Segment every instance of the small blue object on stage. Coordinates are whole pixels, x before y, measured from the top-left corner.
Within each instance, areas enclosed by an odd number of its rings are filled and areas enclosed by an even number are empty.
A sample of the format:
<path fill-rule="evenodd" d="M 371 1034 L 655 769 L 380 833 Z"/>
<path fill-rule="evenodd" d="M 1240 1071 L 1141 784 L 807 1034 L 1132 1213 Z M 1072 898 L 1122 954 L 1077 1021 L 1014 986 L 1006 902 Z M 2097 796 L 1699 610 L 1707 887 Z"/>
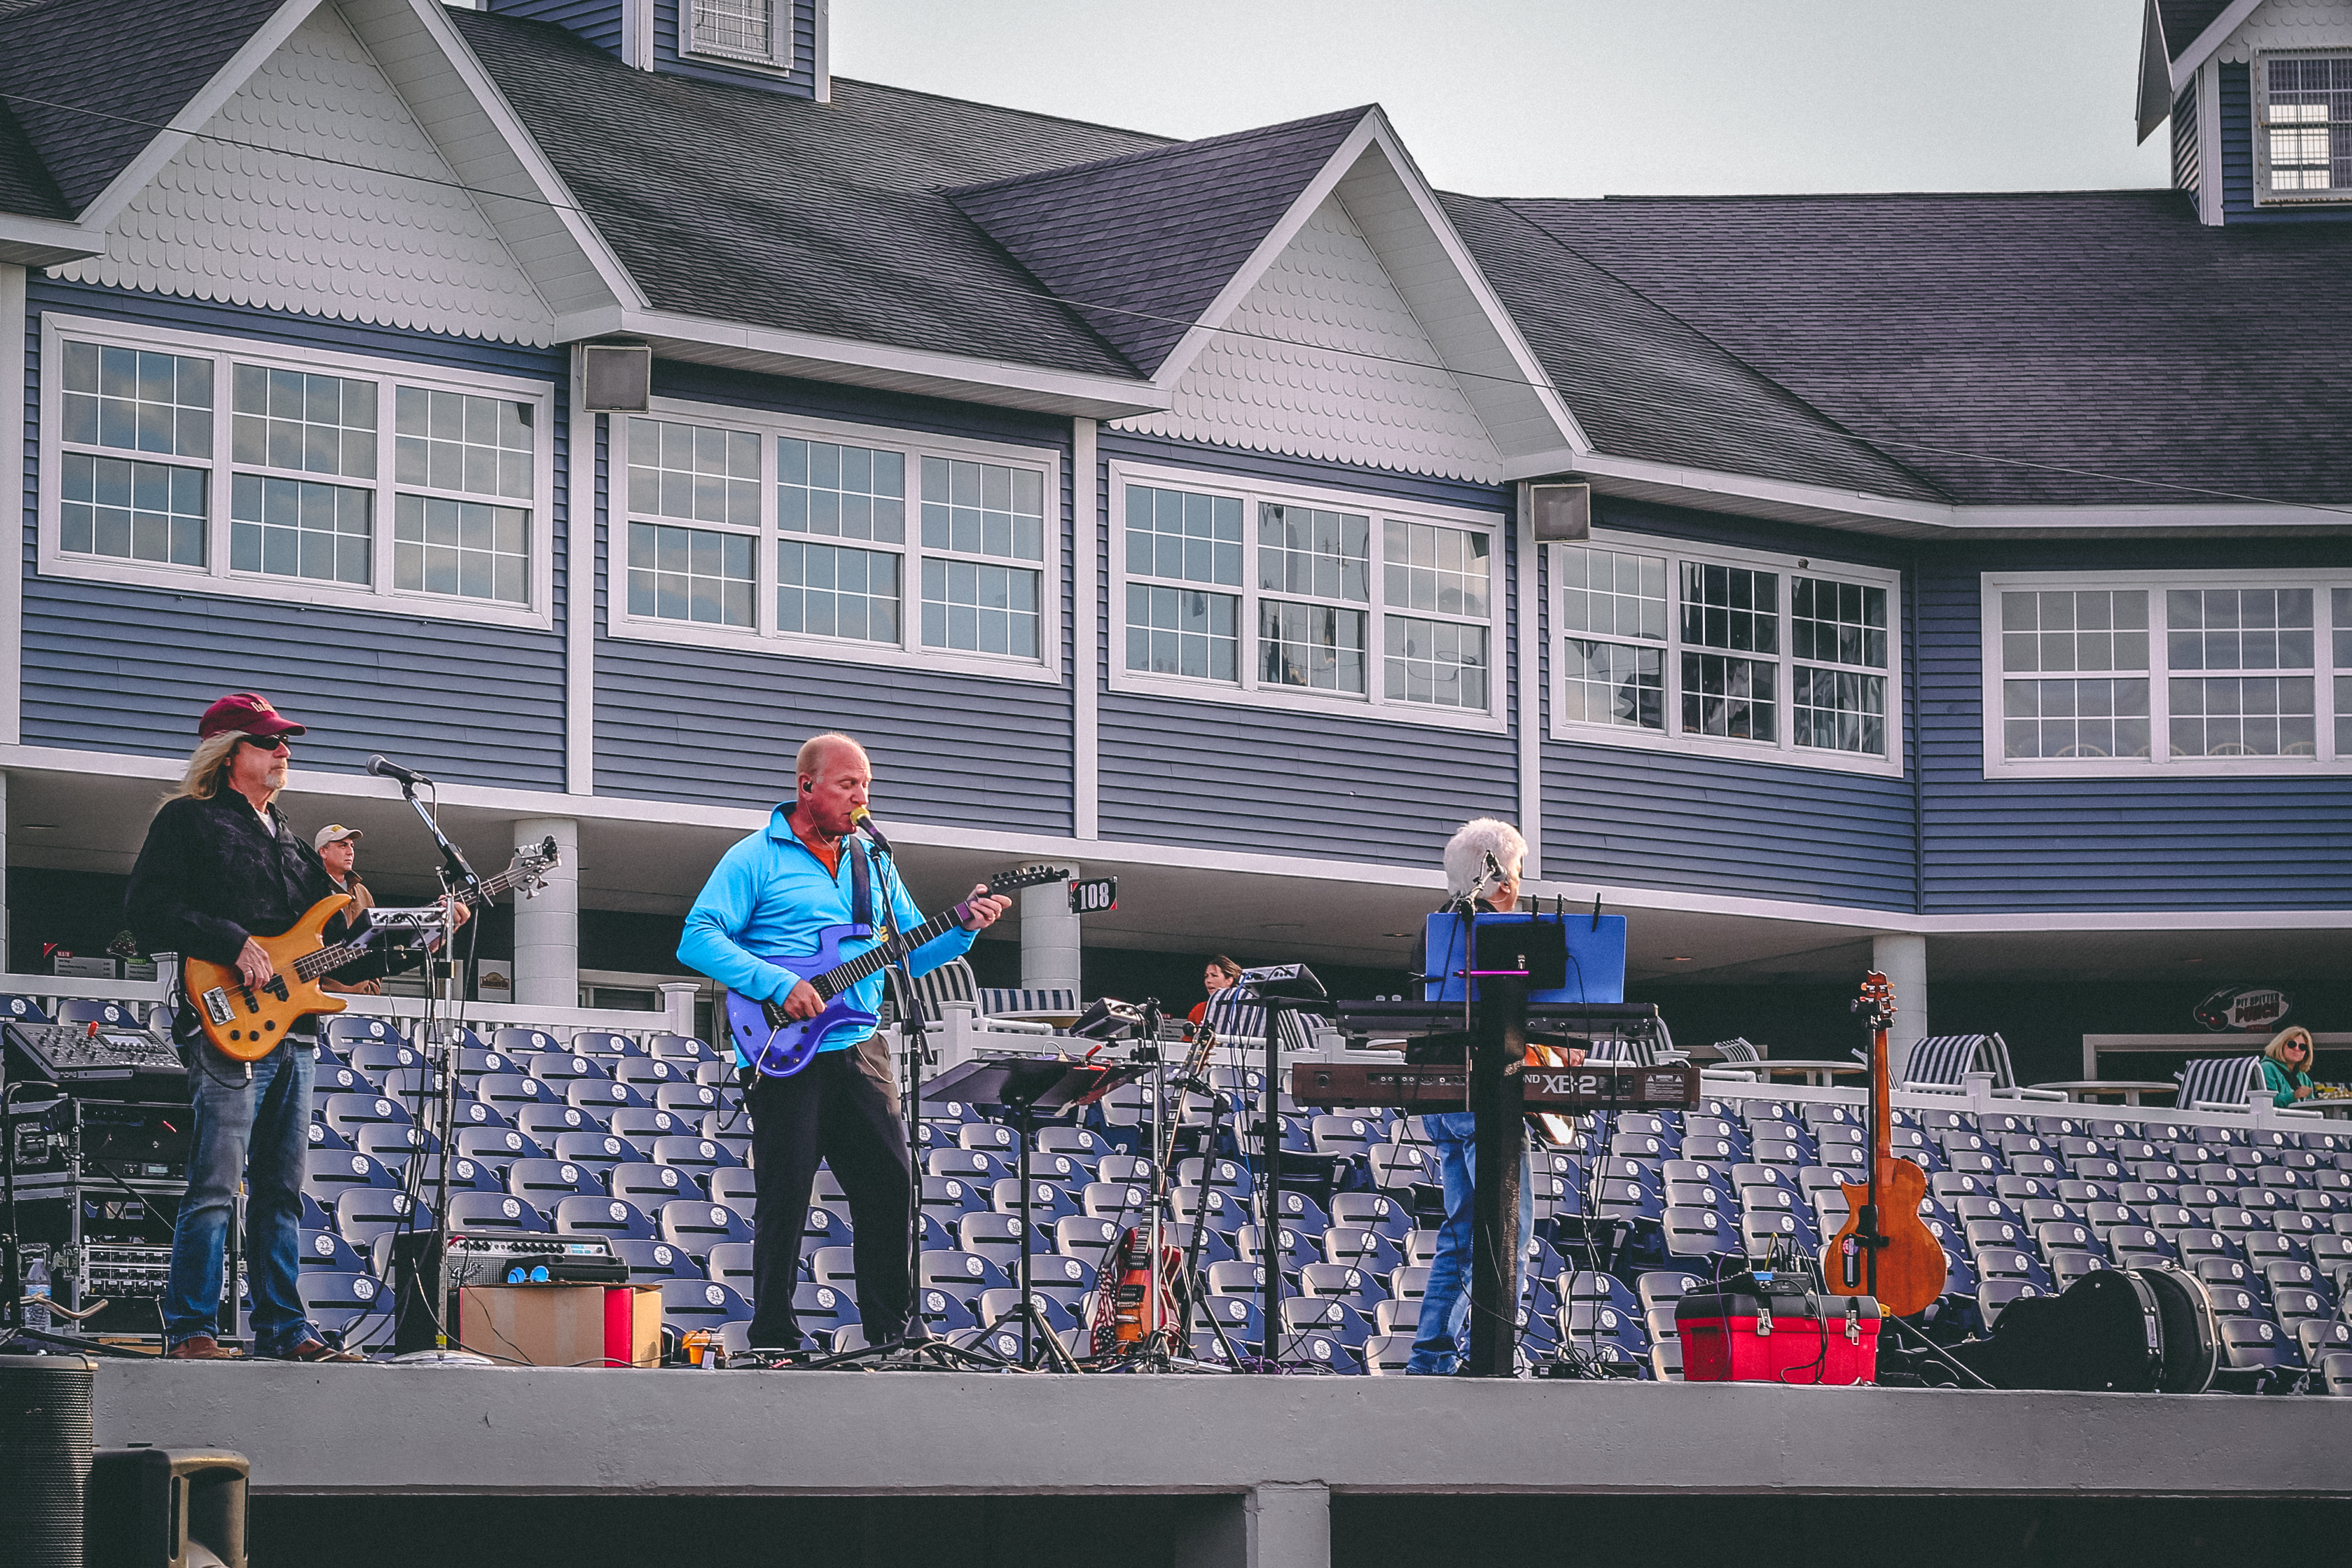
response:
<path fill-rule="evenodd" d="M 1565 943 L 1567 959 L 1562 985 L 1530 989 L 1528 1003 L 1612 1003 L 1622 1002 L 1626 957 L 1625 917 L 1570 912 L 1563 915 L 1519 913 L 1482 913 L 1475 915 L 1476 946 L 1493 952 L 1491 933 L 1501 934 L 1517 927 L 1558 925 Z M 1427 916 L 1424 999 L 1459 1001 L 1465 997 L 1465 973 L 1477 967 L 1459 915 L 1440 912 Z"/>

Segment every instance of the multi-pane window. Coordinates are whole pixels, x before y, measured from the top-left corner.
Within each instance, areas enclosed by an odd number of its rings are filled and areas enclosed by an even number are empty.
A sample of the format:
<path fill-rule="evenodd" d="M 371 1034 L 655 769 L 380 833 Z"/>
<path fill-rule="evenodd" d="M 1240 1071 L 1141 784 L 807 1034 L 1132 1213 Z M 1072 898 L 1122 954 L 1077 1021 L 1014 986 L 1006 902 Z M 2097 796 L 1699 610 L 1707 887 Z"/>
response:
<path fill-rule="evenodd" d="M 2154 768 L 2289 772 L 2352 762 L 2352 588 L 2309 570 L 2200 580 L 2190 573 L 2116 574 L 2104 581 L 1995 577 L 1987 580 L 1988 770 L 2016 764 L 2036 771 L 2087 772 Z"/>
<path fill-rule="evenodd" d="M 897 451 L 784 437 L 777 443 L 777 630 L 783 632 L 894 644 L 901 641 L 901 549 L 905 538 L 905 456 Z M 890 548 L 877 549 L 823 542 L 819 540 L 858 540 Z"/>
<path fill-rule="evenodd" d="M 1496 700 L 1492 675 L 1496 569 L 1492 530 L 1383 514 L 1380 508 L 1226 492 L 1122 476 L 1114 486 L 1124 574 L 1125 673 L 1192 680 L 1244 693 L 1275 692 L 1487 718 Z"/>
<path fill-rule="evenodd" d="M 2001 705 L 2004 755 L 2013 758 L 2146 758 L 2150 745 L 2148 605 L 2146 591 L 2005 591 L 2000 597 Z"/>
<path fill-rule="evenodd" d="M 1042 477 L 1036 469 L 926 455 L 922 463 L 921 535 L 927 556 L 923 563 L 921 642 L 925 647 L 1033 659 L 1040 655 L 1042 571 L 1009 563 L 1044 560 Z"/>
<path fill-rule="evenodd" d="M 62 403 L 65 441 L 90 448 L 210 459 L 213 437 L 213 363 L 209 359 L 81 342 L 65 344 Z M 61 464 L 60 548 L 75 554 L 194 567 L 205 565 L 209 474 L 204 469 L 75 452 Z"/>
<path fill-rule="evenodd" d="M 1790 612 L 1792 677 L 1791 714 L 1798 745 L 1885 756 L 1886 675 L 1888 657 L 1886 591 L 1882 587 L 1800 575 L 1792 578 Z"/>
<path fill-rule="evenodd" d="M 1779 631 L 1779 579 L 1776 573 L 1685 560 L 1681 569 L 1682 720 L 1684 733 L 1764 741 L 1776 739 Z"/>
<path fill-rule="evenodd" d="M 1128 568 L 1130 580 L 1127 599 L 1127 669 L 1233 683 L 1238 675 L 1238 615 L 1244 549 L 1241 499 L 1130 483 L 1125 488 L 1124 513 Z"/>
<path fill-rule="evenodd" d="M 2313 593 L 2307 587 L 2251 589 L 2173 589 L 2166 594 L 2170 743 L 2173 757 L 2315 756 Z"/>
<path fill-rule="evenodd" d="M 1771 749 L 1816 765 L 1887 767 L 1895 751 L 1888 713 L 1893 674 L 1891 574 L 1874 583 L 1861 568 L 1819 576 L 1803 561 L 1770 565 L 1713 550 L 1685 550 L 1659 543 L 1651 549 L 1601 544 L 1561 546 L 1552 553 L 1559 630 L 1553 716 L 1567 732 L 1601 739 L 1584 727 L 1628 732 L 1624 740 L 1704 750 L 1717 741 Z M 1831 764 L 1827 753 L 1848 753 L 1853 764 Z"/>
<path fill-rule="evenodd" d="M 970 655 L 989 667 L 1013 661 L 1041 675 L 1046 667 L 1047 471 L 1045 465 L 936 455 L 877 430 L 870 440 L 763 432 L 707 418 L 650 416 L 627 419 L 630 580 L 629 620 L 719 628 L 731 634 L 804 639 L 824 656 L 880 658 Z"/>
<path fill-rule="evenodd" d="M 2261 189 L 2266 197 L 2290 199 L 2352 195 L 2352 51 L 2322 54 L 2266 56 L 2260 61 L 2261 125 L 2258 140 L 2266 173 Z"/>
<path fill-rule="evenodd" d="M 152 330 L 129 342 L 102 340 L 124 329 L 53 317 L 45 322 L 45 346 L 61 372 L 55 381 L 54 531 L 43 534 L 43 569 L 90 574 L 106 561 L 173 570 L 215 591 L 268 598 L 298 584 L 305 596 L 323 590 L 362 604 L 380 598 L 474 602 L 530 616 L 547 568 L 534 524 L 548 481 L 541 436 L 546 391 L 517 395 L 438 384 L 439 371 L 413 377 L 403 365 L 323 355 L 280 359 L 266 345 Z"/>
<path fill-rule="evenodd" d="M 742 57 L 763 61 L 772 60 L 778 52 L 775 0 L 688 0 L 691 14 L 689 47 L 692 50 Z"/>

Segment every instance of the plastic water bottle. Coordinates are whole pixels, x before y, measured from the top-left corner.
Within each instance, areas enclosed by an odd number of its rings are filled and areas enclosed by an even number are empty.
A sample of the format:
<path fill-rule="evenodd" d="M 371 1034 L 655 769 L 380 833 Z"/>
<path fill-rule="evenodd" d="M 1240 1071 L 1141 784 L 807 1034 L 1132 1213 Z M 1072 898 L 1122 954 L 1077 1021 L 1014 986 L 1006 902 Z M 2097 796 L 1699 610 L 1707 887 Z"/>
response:
<path fill-rule="evenodd" d="M 24 1320 L 26 1328 L 45 1331 L 50 1329 L 52 1318 L 48 1304 L 53 1298 L 53 1287 L 47 1256 L 43 1252 L 29 1255 L 24 1272 L 24 1285 L 26 1301 Z"/>

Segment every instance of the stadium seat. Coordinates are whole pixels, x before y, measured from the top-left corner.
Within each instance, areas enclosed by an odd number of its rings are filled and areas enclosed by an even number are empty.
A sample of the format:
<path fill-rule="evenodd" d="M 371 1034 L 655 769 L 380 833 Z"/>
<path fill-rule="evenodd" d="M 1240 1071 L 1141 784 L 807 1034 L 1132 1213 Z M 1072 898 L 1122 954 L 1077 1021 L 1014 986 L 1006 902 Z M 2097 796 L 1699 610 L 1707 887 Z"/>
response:
<path fill-rule="evenodd" d="M 1130 1181 L 1106 1181 L 1089 1183 L 1079 1191 L 1078 1199 L 1080 1212 L 1089 1217 L 1126 1221 L 1142 1217 L 1149 1212 L 1150 1189 L 1144 1183 Z"/>
<path fill-rule="evenodd" d="M 1016 1278 L 1021 1256 L 1031 1229 L 1018 1216 L 999 1212 L 968 1212 L 958 1218 L 954 1230 L 958 1249 L 979 1254 L 1001 1269 L 1008 1277 Z M 992 1315 L 983 1312 L 983 1318 Z"/>
<path fill-rule="evenodd" d="M 2268 1320 L 2242 1316 L 2222 1316 L 2218 1322 L 2220 1342 L 2228 1364 L 2233 1368 L 2302 1371 L 2305 1365 L 2294 1340 Z"/>
<path fill-rule="evenodd" d="M 917 1312 L 933 1332 L 948 1334 L 976 1328 L 979 1322 L 971 1307 L 977 1296 L 967 1299 L 957 1289 L 927 1286 L 918 1291 L 915 1302 Z"/>
<path fill-rule="evenodd" d="M 752 1316 L 751 1305 L 730 1287 L 714 1281 L 672 1279 L 662 1283 L 663 1317 L 665 1323 L 683 1333 L 698 1330 L 715 1330 L 726 1322 L 746 1320 Z"/>
<path fill-rule="evenodd" d="M 476 1084 L 476 1097 L 486 1104 L 517 1114 L 523 1107 L 556 1104 L 559 1098 L 545 1082 L 520 1072 L 486 1073 Z"/>
<path fill-rule="evenodd" d="M 697 1062 L 718 1060 L 719 1055 L 710 1045 L 696 1038 L 664 1032 L 648 1035 L 643 1049 L 646 1054 L 667 1061 Z"/>
<path fill-rule="evenodd" d="M 643 1161 L 632 1161 L 614 1166 L 608 1178 L 612 1196 L 626 1198 L 649 1213 L 656 1211 L 662 1204 L 684 1197 L 700 1198 L 704 1194 L 690 1176 L 673 1167 Z"/>
<path fill-rule="evenodd" d="M 727 1166 L 713 1172 L 709 1182 L 709 1196 L 712 1201 L 725 1204 L 738 1212 L 749 1223 L 756 1219 L 756 1177 L 747 1166 Z"/>
<path fill-rule="evenodd" d="M 1361 1354 L 1367 1373 L 1375 1375 L 1402 1375 L 1412 1356 L 1413 1334 L 1409 1331 L 1398 1333 L 1381 1333 L 1371 1335 L 1363 1342 Z"/>
<path fill-rule="evenodd" d="M 707 1277 L 732 1288 L 746 1300 L 755 1302 L 752 1244 L 749 1240 L 714 1243 L 704 1260 Z"/>
<path fill-rule="evenodd" d="M 1328 1223 L 1369 1228 L 1399 1242 L 1414 1228 L 1413 1216 L 1409 1207 L 1385 1193 L 1340 1193 L 1332 1197 Z M 1285 1192 L 1284 1218 L 1305 1228 L 1313 1228 L 1306 1211 L 1313 1203 L 1306 1195 Z"/>
<path fill-rule="evenodd" d="M 1984 1280 L 1976 1293 L 1978 1308 L 1989 1331 L 1996 1325 L 2000 1312 L 2016 1300 L 2046 1295 L 2049 1291 L 2042 1286 L 2026 1279 Z"/>
<path fill-rule="evenodd" d="M 366 1271 L 366 1264 L 352 1245 L 343 1237 L 331 1229 L 302 1229 L 299 1240 L 299 1267 L 304 1270 L 322 1269 L 336 1272 L 355 1273 Z"/>
<path fill-rule="evenodd" d="M 726 1241 L 750 1242 L 753 1238 L 752 1228 L 730 1207 L 697 1197 L 677 1198 L 661 1205 L 655 1215 L 661 1239 L 683 1249 L 698 1261 L 704 1260 L 712 1247 Z"/>
<path fill-rule="evenodd" d="M 447 1223 L 452 1232 L 491 1231 L 545 1232 L 550 1228 L 541 1213 L 528 1201 L 509 1194 L 467 1192 L 451 1195 Z"/>
<path fill-rule="evenodd" d="M 493 1031 L 489 1042 L 490 1049 L 516 1056 L 559 1052 L 587 1054 L 578 1051 L 576 1046 L 569 1049 L 550 1031 L 529 1028 L 507 1027 Z"/>
<path fill-rule="evenodd" d="M 367 1350 L 388 1344 L 393 1334 L 388 1293 L 379 1281 L 367 1274 L 320 1270 L 301 1271 L 297 1287 L 306 1314 L 326 1334 L 351 1350 Z"/>
<path fill-rule="evenodd" d="M 1379 1301 L 1387 1299 L 1387 1292 L 1376 1277 L 1359 1268 L 1349 1265 L 1328 1262 L 1309 1262 L 1299 1270 L 1299 1288 L 1303 1294 L 1347 1301 L 1367 1313 Z"/>
<path fill-rule="evenodd" d="M 805 1281 L 794 1288 L 793 1298 L 794 1315 L 804 1332 L 823 1335 L 859 1322 L 859 1308 L 852 1293 L 833 1285 Z"/>
<path fill-rule="evenodd" d="M 544 1212 L 551 1211 L 560 1197 L 575 1195 L 604 1197 L 606 1189 L 593 1171 L 575 1162 L 552 1158 L 517 1160 L 507 1170 L 508 1190 Z"/>
<path fill-rule="evenodd" d="M 990 1208 L 998 1214 L 1021 1214 L 1043 1229 L 1058 1219 L 1082 1211 L 1078 1200 L 1065 1187 L 1054 1182 L 1033 1178 L 1029 1186 L 1029 1203 L 1024 1208 L 1020 1178 L 1008 1176 L 989 1183 Z"/>
<path fill-rule="evenodd" d="M 1058 1219 L 1052 1228 L 1055 1252 L 1083 1261 L 1089 1267 L 1099 1268 L 1107 1249 L 1116 1242 L 1125 1228 L 1121 1221 L 1110 1218 L 1079 1215 Z"/>
<path fill-rule="evenodd" d="M 455 1151 L 457 1155 L 474 1158 L 502 1168 L 519 1159 L 549 1157 L 549 1152 L 530 1137 L 513 1127 L 461 1127 L 455 1135 Z"/>
<path fill-rule="evenodd" d="M 1304 1359 L 1297 1353 L 1311 1338 L 1323 1335 L 1351 1348 L 1362 1344 L 1371 1333 L 1366 1314 L 1342 1300 L 1309 1296 L 1289 1296 L 1281 1301 L 1285 1345 L 1284 1360 Z M 1320 1362 L 1328 1358 L 1315 1354 L 1312 1358 Z"/>
<path fill-rule="evenodd" d="M 355 1150 L 313 1150 L 307 1152 L 303 1188 L 320 1198 L 321 1205 L 331 1206 L 339 1194 L 355 1187 L 395 1187 L 398 1184 L 375 1158 Z"/>
<path fill-rule="evenodd" d="M 552 1157 L 583 1166 L 604 1179 L 619 1164 L 642 1158 L 641 1154 L 628 1142 L 612 1134 L 581 1130 L 565 1132 L 557 1135 L 551 1154 Z"/>
<path fill-rule="evenodd" d="M 925 1249 L 919 1257 L 919 1282 L 927 1289 L 956 1291 L 965 1301 L 975 1301 L 982 1291 L 1004 1287 L 1010 1283 L 1003 1271 L 981 1254 L 961 1249 Z"/>
<path fill-rule="evenodd" d="M 609 1239 L 653 1239 L 658 1237 L 657 1228 L 647 1216 L 625 1200 L 609 1197 L 573 1194 L 558 1198 L 549 1215 L 557 1234 L 598 1236 Z"/>

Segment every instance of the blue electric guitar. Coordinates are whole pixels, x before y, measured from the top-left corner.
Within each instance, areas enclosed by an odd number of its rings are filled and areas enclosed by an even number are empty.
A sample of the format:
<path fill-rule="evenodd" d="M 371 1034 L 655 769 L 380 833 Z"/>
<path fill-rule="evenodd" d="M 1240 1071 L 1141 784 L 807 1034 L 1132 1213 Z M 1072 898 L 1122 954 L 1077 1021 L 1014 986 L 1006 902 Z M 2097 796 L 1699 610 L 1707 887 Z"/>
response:
<path fill-rule="evenodd" d="M 725 1011 L 732 1037 L 745 1057 L 762 1075 L 782 1078 L 801 1071 L 832 1036 L 844 1032 L 857 1035 L 871 1031 L 878 1022 L 877 1015 L 855 1006 L 847 994 L 860 982 L 961 923 L 970 914 L 966 900 L 887 943 L 873 943 L 872 927 L 852 924 L 824 926 L 814 951 L 799 955 L 753 955 L 806 982 L 825 1004 L 819 1013 L 804 1021 L 790 1019 L 780 1002 L 761 1001 L 730 991 Z M 1059 868 L 1041 867 L 993 875 L 986 883 L 988 894 L 1000 895 L 1028 886 L 1068 879 L 1069 872 Z"/>

